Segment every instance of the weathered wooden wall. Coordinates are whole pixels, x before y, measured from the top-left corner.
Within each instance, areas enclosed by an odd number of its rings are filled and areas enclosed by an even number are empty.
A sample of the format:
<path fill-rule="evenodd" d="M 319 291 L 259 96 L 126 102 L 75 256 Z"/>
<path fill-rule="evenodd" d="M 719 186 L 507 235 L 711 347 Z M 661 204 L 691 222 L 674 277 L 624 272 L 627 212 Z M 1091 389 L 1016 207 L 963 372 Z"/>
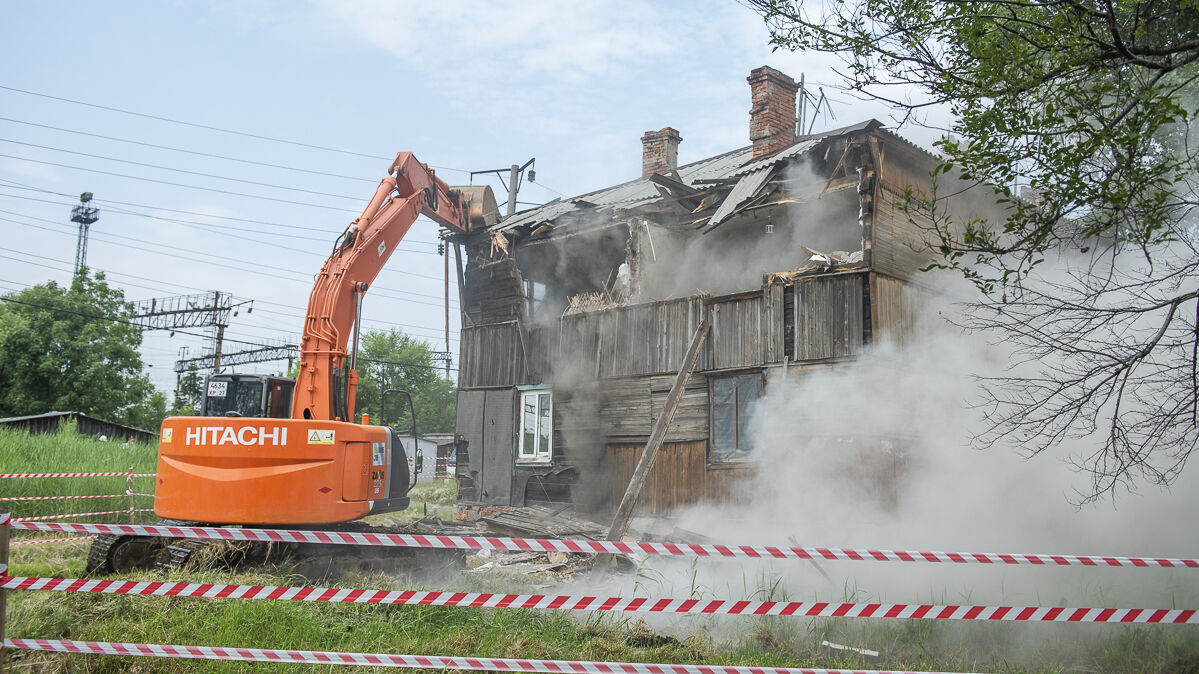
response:
<path fill-rule="evenodd" d="M 797 280 L 791 289 L 794 295 L 794 358 L 801 361 L 853 356 L 863 347 L 863 273 L 828 276 L 816 276 Z"/>
<path fill-rule="evenodd" d="M 526 368 L 520 323 L 515 320 L 503 323 L 471 326 L 464 326 L 461 332 L 459 366 L 459 389 L 465 389 L 484 387 L 513 386 L 523 381 Z"/>
<path fill-rule="evenodd" d="M 596 378 L 607 378 L 677 372 L 692 335 L 700 323 L 705 310 L 702 299 L 687 298 L 679 300 L 633 305 L 564 316 L 560 319 L 558 349 L 554 366 L 568 368 L 577 374 L 588 374 Z M 705 344 L 696 369 L 706 369 L 711 357 L 709 344 Z"/>
<path fill-rule="evenodd" d="M 871 291 L 872 313 L 874 321 L 874 332 L 878 340 L 886 340 L 899 345 L 906 345 L 919 335 L 919 329 L 933 294 L 924 288 L 914 284 L 879 274 L 871 274 Z"/>
<path fill-rule="evenodd" d="M 525 300 L 520 271 L 511 257 L 504 257 L 497 260 L 484 263 L 477 266 L 470 264 L 464 272 L 463 298 L 464 302 L 463 309 L 473 324 L 487 324 L 522 319 Z"/>
<path fill-rule="evenodd" d="M 630 379 L 610 380 L 599 383 L 599 434 L 610 441 L 647 441 L 654 425 L 661 415 L 666 398 L 673 383 L 673 376 L 657 376 Z M 685 385 L 684 391 L 666 434 L 666 442 L 705 440 L 709 437 L 709 399 L 707 378 L 693 373 Z"/>
<path fill-rule="evenodd" d="M 752 475 L 753 467 L 745 464 L 727 466 L 713 469 L 707 467 L 707 443 L 703 441 L 668 442 L 663 445 L 643 489 L 638 514 L 665 515 L 682 507 L 703 501 L 716 502 L 734 502 L 745 500 L 748 480 Z M 606 503 L 611 510 L 618 504 L 632 476 L 636 464 L 644 450 L 644 444 L 617 443 L 608 445 L 604 465 L 610 478 Z"/>

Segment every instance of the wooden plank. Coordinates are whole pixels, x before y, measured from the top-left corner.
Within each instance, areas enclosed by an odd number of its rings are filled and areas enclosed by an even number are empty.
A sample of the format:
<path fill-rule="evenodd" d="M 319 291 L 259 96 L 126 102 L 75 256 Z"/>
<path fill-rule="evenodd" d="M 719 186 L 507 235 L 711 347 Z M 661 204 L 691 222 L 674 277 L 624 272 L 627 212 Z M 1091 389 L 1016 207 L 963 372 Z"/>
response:
<path fill-rule="evenodd" d="M 616 516 L 608 533 L 608 540 L 619 540 L 626 532 L 633 513 L 636 508 L 646 478 L 654 463 L 689 376 L 695 365 L 710 327 L 709 321 L 705 319 L 700 325 L 692 339 L 669 395 L 662 415 L 655 424 L 643 455 L 640 459 L 618 508 Z"/>

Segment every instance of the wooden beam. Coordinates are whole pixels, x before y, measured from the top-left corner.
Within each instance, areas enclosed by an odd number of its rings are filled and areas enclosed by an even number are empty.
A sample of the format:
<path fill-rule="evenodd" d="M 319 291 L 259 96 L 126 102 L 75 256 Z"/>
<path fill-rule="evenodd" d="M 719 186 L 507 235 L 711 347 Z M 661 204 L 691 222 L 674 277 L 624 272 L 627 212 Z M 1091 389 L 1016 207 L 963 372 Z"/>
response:
<path fill-rule="evenodd" d="M 619 540 L 626 532 L 638 502 L 644 484 L 656 460 L 658 453 L 682 396 L 687 380 L 694 369 L 710 326 L 710 320 L 705 317 L 693 336 L 680 368 L 665 401 L 661 416 L 656 422 L 617 511 L 616 515 L 608 533 L 607 540 Z"/>
<path fill-rule="evenodd" d="M 447 245 L 452 245 L 455 259 L 457 281 L 460 309 L 461 317 L 464 324 L 469 324 L 472 328 L 475 322 L 469 317 L 465 300 L 464 275 L 460 248 L 458 242 L 447 239 Z"/>

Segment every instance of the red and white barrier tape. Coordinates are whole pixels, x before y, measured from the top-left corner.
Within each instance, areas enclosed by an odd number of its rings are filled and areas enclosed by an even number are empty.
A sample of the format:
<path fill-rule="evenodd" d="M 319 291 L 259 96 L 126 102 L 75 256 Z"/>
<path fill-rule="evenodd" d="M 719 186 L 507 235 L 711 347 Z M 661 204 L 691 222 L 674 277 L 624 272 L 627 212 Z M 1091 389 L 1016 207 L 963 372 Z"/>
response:
<path fill-rule="evenodd" d="M 131 490 L 127 490 L 125 494 L 126 496 L 143 497 L 153 497 L 153 494 L 139 493 L 132 492 Z"/>
<path fill-rule="evenodd" d="M 646 555 L 861 561 L 1004 564 L 1016 565 L 1192 568 L 1199 569 L 1199 560 L 1191 558 L 1166 558 L 990 553 L 901 551 L 836 548 L 713 545 L 561 539 L 532 539 L 468 536 L 447 536 L 242 528 L 189 527 L 146 525 L 49 523 L 14 523 L 13 528 L 70 533 L 89 533 L 229 540 L 477 550 L 560 552 L 594 554 L 642 554 Z"/>
<path fill-rule="evenodd" d="M 0 497 L 0 502 L 29 501 L 57 500 L 78 499 L 122 498 L 131 495 L 127 492 L 122 494 L 100 495 L 76 495 L 54 496 L 11 497 Z"/>
<path fill-rule="evenodd" d="M 156 473 L 103 472 L 102 472 L 76 472 L 72 473 L 26 473 L 0 474 L 0 479 L 24 479 L 47 478 L 74 478 L 97 477 L 111 477 L 115 476 L 124 477 L 142 478 L 147 477 L 155 477 Z"/>
<path fill-rule="evenodd" d="M 22 540 L 13 542 L 9 545 L 15 546 L 26 545 L 31 545 L 47 543 L 54 543 L 76 541 L 93 540 L 96 536 L 81 536 L 77 537 L 62 538 L 46 539 Z"/>
<path fill-rule="evenodd" d="M 494 658 L 451 656 L 354 653 L 222 647 L 32 639 L 6 639 L 4 643 L 7 648 L 56 652 L 168 658 L 335 665 L 344 665 L 473 671 L 522 672 L 568 674 L 892 674 L 881 670 L 796 668 L 719 665 L 632 663 Z"/>
<path fill-rule="evenodd" d="M 1191 609 L 1140 609 L 959 605 L 751 601 L 745 600 L 696 600 L 548 595 L 530 595 L 427 591 L 413 591 L 154 582 L 30 577 L 11 577 L 0 580 L 0 589 L 116 594 L 371 604 L 424 605 L 491 608 L 601 611 L 606 612 L 769 616 L 928 619 L 1047 622 L 1199 624 L 1199 611 Z"/>
<path fill-rule="evenodd" d="M 76 513 L 14 518 L 12 522 L 23 522 L 42 521 L 95 516 L 114 514 L 128 514 L 131 512 L 153 512 L 153 508 L 138 508 L 131 511 L 131 509 L 94 512 L 86 513 Z"/>

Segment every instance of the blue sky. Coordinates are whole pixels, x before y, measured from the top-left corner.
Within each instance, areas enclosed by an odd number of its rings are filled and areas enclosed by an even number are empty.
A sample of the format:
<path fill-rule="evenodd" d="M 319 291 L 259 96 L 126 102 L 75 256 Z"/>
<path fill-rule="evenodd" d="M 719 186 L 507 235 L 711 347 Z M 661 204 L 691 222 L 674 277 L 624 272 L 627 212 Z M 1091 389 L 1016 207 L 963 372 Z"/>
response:
<path fill-rule="evenodd" d="M 494 169 L 536 158 L 537 182 L 526 182 L 519 199 L 532 205 L 638 177 L 641 133 L 670 125 L 681 131 L 680 163 L 693 161 L 748 144 L 749 70 L 767 64 L 825 86 L 836 81 L 830 58 L 771 51 L 761 17 L 735 2 L 470 3 L 342 2 L 303 2 L 7 3 L 0 24 L 0 210 L 0 291 L 69 278 L 77 239 L 68 215 L 79 193 L 91 190 L 102 213 L 89 241 L 88 261 L 135 300 L 215 289 L 255 301 L 253 314 L 235 317 L 226 337 L 255 343 L 297 340 L 311 281 L 337 234 L 363 207 L 396 151 L 412 151 L 451 184 L 467 184 L 470 170 Z M 365 328 L 398 326 L 443 348 L 442 259 L 436 255 L 436 227 L 424 220 L 411 233 L 367 297 Z M 200 337 L 147 333 L 143 352 L 156 386 L 170 392 L 181 346 L 200 356 Z M 875 117 L 890 123 L 889 111 L 827 88 L 837 117 L 817 120 L 817 130 Z M 100 106 L 346 151 L 317 150 L 92 107 Z M 277 168 L 139 145 L 128 140 L 282 166 Z M 912 127 L 900 132 L 927 147 L 936 132 Z M 451 312 L 451 350 L 457 351 L 456 299 Z"/>

